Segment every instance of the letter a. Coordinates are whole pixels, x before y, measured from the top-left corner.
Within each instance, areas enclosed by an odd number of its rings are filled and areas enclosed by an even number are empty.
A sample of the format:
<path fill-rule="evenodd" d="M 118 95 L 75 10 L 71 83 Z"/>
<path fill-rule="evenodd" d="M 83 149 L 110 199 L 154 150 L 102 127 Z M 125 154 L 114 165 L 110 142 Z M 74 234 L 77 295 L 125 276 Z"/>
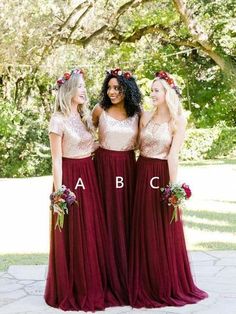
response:
<path fill-rule="evenodd" d="M 81 178 L 78 178 L 75 188 L 75 191 L 78 187 L 82 187 L 85 191 L 85 187 Z"/>

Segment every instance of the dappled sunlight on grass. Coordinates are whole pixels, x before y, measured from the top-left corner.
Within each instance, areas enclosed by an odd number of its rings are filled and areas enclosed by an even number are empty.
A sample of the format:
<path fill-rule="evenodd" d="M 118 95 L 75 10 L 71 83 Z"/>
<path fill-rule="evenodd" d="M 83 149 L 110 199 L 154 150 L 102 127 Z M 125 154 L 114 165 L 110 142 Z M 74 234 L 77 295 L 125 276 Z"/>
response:
<path fill-rule="evenodd" d="M 185 216 L 184 218 L 188 227 L 203 230 L 213 231 L 226 232 L 230 232 L 235 233 L 236 231 L 236 213 L 230 213 L 226 212 L 222 213 L 205 210 L 186 210 L 185 212 Z M 197 221 L 199 220 L 199 219 L 207 220 L 211 223 L 203 222 L 205 223 Z M 211 222 L 216 221 L 215 225 Z"/>
<path fill-rule="evenodd" d="M 187 223 L 189 225 L 194 224 L 198 225 L 202 224 L 216 226 L 229 226 L 229 223 L 225 221 L 210 220 L 208 219 L 203 218 L 199 218 L 195 216 L 190 217 L 185 215 L 185 223 Z"/>
<path fill-rule="evenodd" d="M 186 166 L 200 166 L 213 165 L 217 165 L 230 164 L 235 165 L 236 163 L 236 159 L 234 158 L 230 158 L 232 159 L 210 159 L 206 160 L 192 161 L 181 161 L 180 164 Z"/>
<path fill-rule="evenodd" d="M 226 242 L 217 241 L 213 242 L 200 242 L 195 244 L 195 250 L 236 250 L 236 243 L 228 243 Z"/>
<path fill-rule="evenodd" d="M 192 190 L 193 195 L 186 203 L 187 208 L 183 210 L 183 216 L 187 247 L 190 250 L 236 250 L 236 213 L 235 184 L 236 166 L 235 162 L 229 163 L 225 161 L 217 161 L 208 165 L 208 161 L 200 167 L 196 166 L 180 166 L 179 173 L 179 182 L 185 182 L 189 184 Z M 1 269 L 5 268 L 9 265 L 30 263 L 31 264 L 46 264 L 47 262 L 49 247 L 49 196 L 52 185 L 52 176 L 44 177 L 18 179 L 0 179 L 0 189 L 5 197 L 2 200 L 0 211 L 1 212 L 0 229 L 0 264 Z M 26 202 L 23 196 L 26 190 L 31 199 Z M 17 208 L 12 197 L 12 191 L 14 191 L 14 199 L 17 200 Z M 9 207 L 9 200 L 13 200 L 10 208 Z M 31 200 L 37 200 L 33 205 Z M 220 182 L 228 182 L 224 185 Z M 45 254 L 36 254 L 40 252 Z M 11 210 L 4 210 L 7 208 Z"/>
<path fill-rule="evenodd" d="M 187 210 L 200 211 L 204 211 L 206 210 L 211 213 L 222 213 L 226 212 L 229 214 L 233 213 L 232 214 L 236 213 L 236 205 L 233 201 L 225 200 L 217 201 L 206 199 L 200 199 L 200 200 L 194 197 L 191 197 L 193 198 L 186 202 L 186 204 Z"/>
<path fill-rule="evenodd" d="M 36 254 L 0 254 L 0 271 L 4 271 L 7 270 L 10 265 L 36 265 L 47 264 L 48 262 L 48 254 L 34 253 Z"/>
<path fill-rule="evenodd" d="M 192 210 L 186 209 L 184 212 L 184 217 L 183 217 L 185 228 L 185 232 L 188 245 L 188 248 L 194 250 L 205 249 L 236 249 L 236 213 L 228 212 L 227 211 L 221 212 L 217 212 L 212 210 Z"/>

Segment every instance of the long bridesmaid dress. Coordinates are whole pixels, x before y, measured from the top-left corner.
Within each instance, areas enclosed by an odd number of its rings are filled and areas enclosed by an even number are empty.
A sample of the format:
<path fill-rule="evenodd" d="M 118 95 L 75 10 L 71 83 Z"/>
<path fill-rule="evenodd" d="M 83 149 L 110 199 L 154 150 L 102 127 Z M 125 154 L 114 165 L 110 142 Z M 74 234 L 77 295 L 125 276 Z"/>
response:
<path fill-rule="evenodd" d="M 76 195 L 78 201 L 78 205 L 72 205 L 65 217 L 64 226 L 61 232 L 54 228 L 56 216 L 52 214 L 49 265 L 45 293 L 45 300 L 48 305 L 65 310 L 88 311 L 103 310 L 105 307 L 106 280 L 105 261 L 105 254 L 107 250 L 105 245 L 106 237 L 106 230 L 104 217 L 96 175 L 94 164 L 91 155 L 95 148 L 92 136 L 88 131 L 78 115 L 63 116 L 61 113 L 57 112 L 52 117 L 50 122 L 49 131 L 57 134 L 62 137 L 62 183 L 72 190 Z"/>
<path fill-rule="evenodd" d="M 132 231 L 130 249 L 130 270 L 129 279 L 130 303 L 133 307 L 138 308 L 144 307 L 151 308 L 167 306 L 181 306 L 187 304 L 195 303 L 207 297 L 207 293 L 199 289 L 194 283 L 192 276 L 185 243 L 182 218 L 179 216 L 179 221 L 170 223 L 173 209 L 166 204 L 162 202 L 160 188 L 166 186 L 169 182 L 169 173 L 167 159 L 172 140 L 172 135 L 168 122 L 160 124 L 156 123 L 151 119 L 147 125 L 142 129 L 140 136 L 140 156 L 137 162 L 137 178 L 134 205 L 134 213 L 132 223 Z"/>
<path fill-rule="evenodd" d="M 139 116 L 136 114 L 123 120 L 118 120 L 112 117 L 103 109 L 100 117 L 98 126 L 100 147 L 95 154 L 95 165 L 97 173 L 99 186 L 101 192 L 108 234 L 107 243 L 108 247 L 107 258 L 108 291 L 113 292 L 106 295 L 106 306 L 129 305 L 128 286 L 128 261 L 130 234 L 130 225 L 132 213 L 134 191 L 135 179 L 135 169 L 136 165 L 134 149 L 137 141 Z"/>

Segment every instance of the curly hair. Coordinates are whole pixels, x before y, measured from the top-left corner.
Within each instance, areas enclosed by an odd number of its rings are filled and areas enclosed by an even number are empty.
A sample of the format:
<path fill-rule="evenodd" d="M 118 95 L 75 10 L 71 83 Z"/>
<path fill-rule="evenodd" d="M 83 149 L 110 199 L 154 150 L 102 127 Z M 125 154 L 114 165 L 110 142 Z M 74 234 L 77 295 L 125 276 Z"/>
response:
<path fill-rule="evenodd" d="M 138 86 L 134 78 L 133 77 L 125 78 L 123 74 L 121 75 L 115 75 L 111 73 L 110 73 L 105 77 L 100 95 L 100 106 L 105 110 L 109 108 L 113 105 L 110 99 L 107 94 L 108 86 L 109 81 L 113 78 L 116 78 L 118 82 L 120 90 L 120 93 L 123 93 L 125 97 L 124 98 L 124 106 L 128 117 L 132 117 L 133 116 L 137 113 L 139 114 L 141 111 L 141 104 L 142 96 Z"/>

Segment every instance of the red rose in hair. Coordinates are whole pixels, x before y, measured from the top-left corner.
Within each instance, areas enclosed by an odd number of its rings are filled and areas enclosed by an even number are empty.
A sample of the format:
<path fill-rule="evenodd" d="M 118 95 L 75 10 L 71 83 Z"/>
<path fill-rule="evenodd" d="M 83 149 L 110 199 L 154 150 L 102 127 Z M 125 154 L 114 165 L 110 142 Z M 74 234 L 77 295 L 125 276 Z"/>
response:
<path fill-rule="evenodd" d="M 166 75 L 167 74 L 163 71 L 158 72 L 156 73 L 156 77 L 162 78 L 165 79 Z"/>
<path fill-rule="evenodd" d="M 117 68 L 111 72 L 113 72 L 113 75 L 118 75 L 118 72 L 122 70 L 119 68 Z"/>
<path fill-rule="evenodd" d="M 67 72 L 65 73 L 64 74 L 64 78 L 67 80 L 69 80 L 71 75 L 69 75 L 71 74 Z"/>
<path fill-rule="evenodd" d="M 128 79 L 132 76 L 131 72 L 125 72 L 124 75 L 125 78 Z"/>
<path fill-rule="evenodd" d="M 168 77 L 167 81 L 169 85 L 175 84 L 174 83 L 173 79 L 169 78 Z"/>
<path fill-rule="evenodd" d="M 63 79 L 58 79 L 57 82 L 58 85 L 62 85 L 64 83 Z"/>

